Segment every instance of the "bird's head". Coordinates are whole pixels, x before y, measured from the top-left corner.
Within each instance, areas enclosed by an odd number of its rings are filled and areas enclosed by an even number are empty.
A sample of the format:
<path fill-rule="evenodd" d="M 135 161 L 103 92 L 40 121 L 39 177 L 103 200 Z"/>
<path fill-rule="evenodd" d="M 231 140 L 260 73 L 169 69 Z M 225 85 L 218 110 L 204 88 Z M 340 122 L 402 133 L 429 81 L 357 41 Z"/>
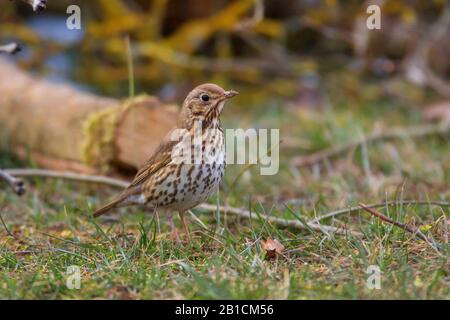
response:
<path fill-rule="evenodd" d="M 209 122 L 215 118 L 219 118 L 226 100 L 227 100 L 239 94 L 233 90 L 226 91 L 218 85 L 208 83 L 197 86 L 189 93 L 184 101 L 179 119 L 179 124 L 182 126 L 189 126 L 189 123 L 196 121 L 205 121 Z"/>

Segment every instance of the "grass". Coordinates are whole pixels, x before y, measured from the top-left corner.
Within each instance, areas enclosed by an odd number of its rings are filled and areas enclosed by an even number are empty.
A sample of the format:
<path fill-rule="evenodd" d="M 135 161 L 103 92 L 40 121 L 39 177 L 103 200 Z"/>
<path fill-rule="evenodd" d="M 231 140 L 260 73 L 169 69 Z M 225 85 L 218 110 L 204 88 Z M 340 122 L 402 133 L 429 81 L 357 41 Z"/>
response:
<path fill-rule="evenodd" d="M 422 226 L 425 233 L 444 245 L 441 256 L 424 242 L 396 227 L 380 222 L 361 211 L 321 222 L 328 225 L 347 226 L 363 233 L 364 237 L 329 235 L 305 230 L 281 229 L 264 221 L 249 221 L 222 214 L 218 229 L 214 214 L 193 210 L 199 221 L 189 217 L 193 243 L 183 246 L 172 244 L 164 217 L 156 218 L 141 209 L 121 209 L 109 219 L 92 220 L 88 214 L 118 191 L 104 186 L 56 180 L 34 179 L 29 181 L 27 194 L 20 199 L 3 186 L 0 195 L 3 217 L 15 237 L 38 246 L 24 244 L 9 236 L 3 228 L 0 232 L 0 299 L 104 298 L 123 299 L 395 299 L 450 299 L 449 245 L 445 241 L 445 225 L 448 221 L 449 208 L 424 205 L 402 205 L 402 199 L 450 201 L 450 161 L 448 137 L 430 137 L 420 140 L 381 141 L 355 150 L 332 161 L 326 167 L 297 169 L 289 166 L 291 157 L 347 141 L 362 132 L 370 132 L 374 127 L 409 126 L 420 122 L 419 111 L 372 104 L 358 110 L 343 106 L 327 112 L 300 110 L 290 114 L 275 103 L 254 111 L 243 112 L 238 123 L 226 117 L 225 125 L 248 127 L 255 123 L 260 127 L 279 127 L 281 137 L 294 137 L 296 147 L 282 146 L 280 173 L 275 176 L 260 176 L 258 167 L 251 168 L 240 176 L 234 187 L 230 186 L 243 167 L 231 165 L 227 170 L 225 187 L 220 196 L 220 202 L 275 216 L 303 220 L 360 202 L 372 203 L 396 199 L 400 204 L 379 211 L 397 220 Z M 259 240 L 275 237 L 285 246 L 285 255 L 269 262 Z M 381 269 L 381 290 L 370 290 L 366 285 L 368 277 L 366 270 L 373 264 Z M 68 266 L 79 266 L 81 273 L 81 289 L 69 289 L 66 284 Z M 18 162 L 2 153 L 0 157 L 0 166 L 30 165 Z M 295 216 L 283 204 L 288 202 Z M 214 196 L 209 202 L 217 203 Z"/>

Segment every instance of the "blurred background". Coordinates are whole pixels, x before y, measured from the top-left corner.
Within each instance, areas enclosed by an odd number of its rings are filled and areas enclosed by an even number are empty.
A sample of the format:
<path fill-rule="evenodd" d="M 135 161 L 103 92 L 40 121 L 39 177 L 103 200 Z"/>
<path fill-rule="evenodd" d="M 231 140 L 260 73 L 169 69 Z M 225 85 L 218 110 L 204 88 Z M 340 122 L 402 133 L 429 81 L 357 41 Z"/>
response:
<path fill-rule="evenodd" d="M 277 175 L 262 176 L 258 165 L 228 165 L 221 190 L 209 199 L 209 209 L 199 205 L 188 218 L 195 241 L 188 247 L 174 247 L 162 216 L 161 225 L 143 208 L 121 209 L 102 220 L 91 220 L 91 213 L 119 192 L 100 184 L 34 177 L 26 178 L 27 193 L 20 198 L 0 181 L 0 208 L 11 231 L 0 229 L 0 298 L 94 298 L 321 299 L 449 299 L 448 237 L 450 188 L 450 12 L 449 0 L 388 0 L 382 1 L 290 0 L 47 0 L 47 9 L 35 14 L 25 0 L 0 1 L 0 45 L 17 41 L 24 49 L 14 55 L 0 54 L 0 168 L 48 168 L 131 178 L 138 165 L 134 152 L 145 147 L 141 161 L 169 129 L 187 92 L 200 83 L 212 82 L 241 93 L 225 107 L 221 119 L 225 128 L 280 128 L 280 169 Z M 446 247 L 446 254 L 439 254 L 427 243 L 358 209 L 347 211 L 359 203 L 376 204 L 387 216 L 418 228 Z M 276 261 L 266 261 L 259 240 L 274 237 L 287 248 Z M 83 266 L 82 290 L 67 290 L 64 269 L 71 265 Z M 379 265 L 382 272 L 382 290 L 369 290 L 366 286 L 368 266 Z M 67 30 L 67 6 L 75 4 L 81 8 L 81 30 Z M 381 29 L 371 30 L 366 26 L 368 5 L 378 5 L 381 13 Z M 362 232 L 362 236 L 342 236 L 323 230 L 322 226 Z M 258 214 L 290 220 L 296 227 L 283 228 Z M 36 250 L 17 238 L 41 245 L 46 250 Z M 313 231 L 305 226 L 305 221 L 322 224 Z M 236 214 L 245 211 L 258 220 L 252 221 Z M 216 204 L 225 206 L 219 216 Z M 181 269 L 181 261 L 193 267 Z"/>
<path fill-rule="evenodd" d="M 253 0 L 230 1 L 226 0 L 147 0 L 106 0 L 90 1 L 50 0 L 45 11 L 35 15 L 26 4 L 16 1 L 2 4 L 0 36 L 1 42 L 18 41 L 26 48 L 16 59 L 19 65 L 54 81 L 67 81 L 92 91 L 120 98 L 128 94 L 127 52 L 125 38 L 130 38 L 135 69 L 136 91 L 156 94 L 169 102 L 179 102 L 186 90 L 199 83 L 207 81 L 218 82 L 224 86 L 243 87 L 246 93 L 242 98 L 258 104 L 274 98 L 286 98 L 295 105 L 313 107 L 325 106 L 329 103 L 329 94 L 335 94 L 333 101 L 357 102 L 391 97 L 405 103 L 422 104 L 429 95 L 450 96 L 448 78 L 450 71 L 449 15 L 446 0 L 345 1 L 329 0 L 325 1 Z M 68 30 L 65 25 L 68 15 L 65 10 L 72 3 L 81 7 L 82 30 Z M 366 27 L 367 7 L 371 4 L 378 4 L 382 10 L 381 30 L 370 30 Z"/>
<path fill-rule="evenodd" d="M 356 179 L 356 185 L 361 184 L 381 196 L 387 182 L 397 184 L 406 177 L 418 177 L 445 184 L 449 180 L 447 136 L 435 139 L 437 148 L 436 165 L 421 166 L 432 161 L 423 159 L 431 150 L 413 150 L 410 145 L 385 143 L 377 146 L 370 162 L 363 151 L 355 153 L 355 165 L 327 163 L 299 170 L 295 158 L 350 141 L 365 134 L 385 131 L 392 127 L 405 127 L 449 119 L 450 76 L 450 9 L 446 0 L 336 1 L 243 0 L 239 1 L 213 0 L 141 0 L 55 1 L 49 0 L 45 11 L 35 14 L 27 4 L 17 1 L 2 3 L 0 35 L 2 43 L 15 41 L 23 45 L 23 51 L 8 58 L 21 68 L 55 83 L 64 83 L 103 96 L 122 98 L 130 95 L 130 76 L 134 81 L 134 92 L 154 95 L 166 103 L 180 104 L 189 90 L 199 83 L 214 82 L 242 93 L 223 114 L 225 127 L 281 128 L 281 174 L 268 180 L 247 172 L 240 176 L 242 188 L 271 197 L 289 197 L 304 193 L 305 183 L 311 187 L 310 179 L 318 181 L 327 173 L 343 175 L 337 190 L 347 183 L 345 173 L 368 179 Z M 66 29 L 67 7 L 76 3 L 81 9 L 81 30 Z M 381 7 L 381 29 L 369 30 L 365 23 L 370 15 L 365 11 L 371 3 Z M 282 183 L 287 179 L 302 189 L 296 191 Z M 130 59 L 133 63 L 134 74 L 130 75 Z M 401 145 L 409 146 L 403 151 Z"/>

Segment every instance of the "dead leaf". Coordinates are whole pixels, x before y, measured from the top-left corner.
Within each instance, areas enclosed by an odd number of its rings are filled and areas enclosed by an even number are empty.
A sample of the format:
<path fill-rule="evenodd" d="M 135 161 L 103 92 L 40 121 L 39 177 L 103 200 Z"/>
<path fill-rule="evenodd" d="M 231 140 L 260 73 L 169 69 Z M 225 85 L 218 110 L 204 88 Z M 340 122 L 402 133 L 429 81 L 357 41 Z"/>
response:
<path fill-rule="evenodd" d="M 266 251 L 266 259 L 275 259 L 278 255 L 282 255 L 283 252 L 285 248 L 277 239 L 269 238 L 265 241 L 261 239 L 261 244 L 262 248 Z"/>

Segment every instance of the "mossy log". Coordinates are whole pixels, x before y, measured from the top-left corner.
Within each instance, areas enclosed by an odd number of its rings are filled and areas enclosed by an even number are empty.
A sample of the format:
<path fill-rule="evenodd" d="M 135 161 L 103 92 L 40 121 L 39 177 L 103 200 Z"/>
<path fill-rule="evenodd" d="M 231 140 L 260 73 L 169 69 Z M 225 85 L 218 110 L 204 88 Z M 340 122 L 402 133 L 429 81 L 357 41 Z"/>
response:
<path fill-rule="evenodd" d="M 68 170 L 86 173 L 101 173 L 118 170 L 122 168 L 137 168 L 143 164 L 165 135 L 174 126 L 177 115 L 177 106 L 162 104 L 157 98 L 149 96 L 140 96 L 122 101 L 80 91 L 65 84 L 54 84 L 32 76 L 7 61 L 0 59 L 0 135 L 2 145 L 22 158 L 29 158 L 41 167 L 60 170 Z"/>

